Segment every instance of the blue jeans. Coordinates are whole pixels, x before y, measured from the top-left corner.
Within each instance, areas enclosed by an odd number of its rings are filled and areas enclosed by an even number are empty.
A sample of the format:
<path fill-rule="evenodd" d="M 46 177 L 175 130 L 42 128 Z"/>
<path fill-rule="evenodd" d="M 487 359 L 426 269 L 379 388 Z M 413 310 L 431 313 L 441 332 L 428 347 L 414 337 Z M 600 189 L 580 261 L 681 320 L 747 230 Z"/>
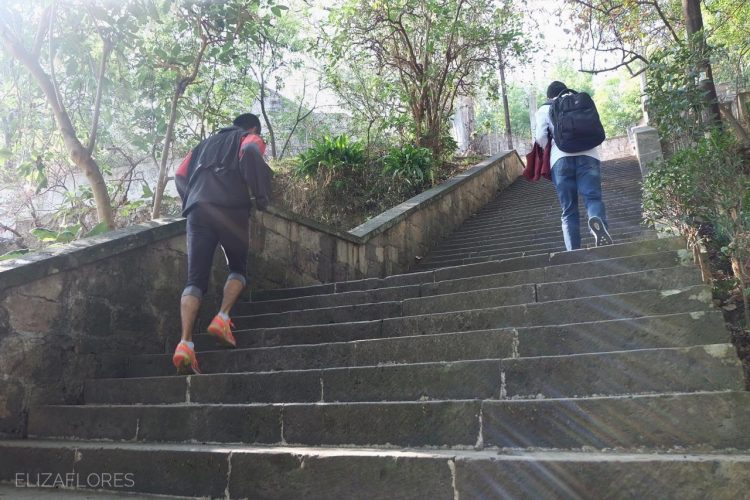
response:
<path fill-rule="evenodd" d="M 595 216 L 600 218 L 606 227 L 607 223 L 604 205 L 602 201 L 600 161 L 587 155 L 561 157 L 552 167 L 552 181 L 555 186 L 562 211 L 561 219 L 564 239 L 567 250 L 580 249 L 581 243 L 578 202 L 578 194 L 583 195 L 589 219 Z"/>

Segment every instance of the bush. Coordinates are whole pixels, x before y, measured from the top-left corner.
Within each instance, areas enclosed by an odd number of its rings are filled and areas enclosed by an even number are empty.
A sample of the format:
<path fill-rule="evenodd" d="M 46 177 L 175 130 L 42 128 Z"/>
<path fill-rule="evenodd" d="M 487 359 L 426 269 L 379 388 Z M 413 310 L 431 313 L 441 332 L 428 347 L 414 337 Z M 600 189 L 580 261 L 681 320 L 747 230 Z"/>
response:
<path fill-rule="evenodd" d="M 708 136 L 698 141 L 691 147 L 679 151 L 667 160 L 656 164 L 644 181 L 644 215 L 648 221 L 670 227 L 686 237 L 707 276 L 706 266 L 698 252 L 699 247 L 707 247 L 716 254 L 729 258 L 738 286 L 747 300 L 750 263 L 750 169 L 743 151 L 729 134 L 715 130 Z"/>
<path fill-rule="evenodd" d="M 315 177 L 321 169 L 328 175 L 338 171 L 341 175 L 346 175 L 362 166 L 365 160 L 364 147 L 361 142 L 352 141 L 347 135 L 343 134 L 336 137 L 325 136 L 320 140 L 315 140 L 312 147 L 299 155 L 299 162 L 295 169 L 298 175 L 306 177 Z"/>
<path fill-rule="evenodd" d="M 383 159 L 383 175 L 389 175 L 392 177 L 401 179 L 411 186 L 421 186 L 428 182 L 433 184 L 434 180 L 433 160 L 431 151 L 426 148 L 416 147 L 410 143 L 400 148 L 393 148 L 389 152 Z"/>

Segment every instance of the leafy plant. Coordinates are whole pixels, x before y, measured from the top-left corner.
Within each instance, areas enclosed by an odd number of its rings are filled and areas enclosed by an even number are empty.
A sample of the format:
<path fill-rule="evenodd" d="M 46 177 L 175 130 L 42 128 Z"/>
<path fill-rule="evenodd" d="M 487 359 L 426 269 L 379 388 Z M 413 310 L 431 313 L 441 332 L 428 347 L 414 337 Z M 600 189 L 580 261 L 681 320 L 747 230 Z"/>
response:
<path fill-rule="evenodd" d="M 82 229 L 80 224 L 69 226 L 58 230 L 60 231 L 46 228 L 35 228 L 31 230 L 31 234 L 43 243 L 69 243 L 78 237 Z"/>
<path fill-rule="evenodd" d="M 0 255 L 0 261 L 2 261 L 14 259 L 24 255 L 29 252 L 29 249 L 23 248 L 25 249 L 20 249 L 11 251 L 4 254 Z"/>
<path fill-rule="evenodd" d="M 361 142 L 351 140 L 345 133 L 336 137 L 325 136 L 320 140 L 316 140 L 309 150 L 299 155 L 299 162 L 295 168 L 298 175 L 306 177 L 313 177 L 322 169 L 330 173 L 337 172 L 344 175 L 348 172 L 353 172 L 363 165 L 365 158 L 364 147 Z"/>
<path fill-rule="evenodd" d="M 723 254 L 729 258 L 735 278 L 745 301 L 746 318 L 750 320 L 750 306 L 747 288 L 750 283 L 750 168 L 748 159 L 732 137 L 726 133 L 715 131 L 690 147 L 677 152 L 668 160 L 656 163 L 644 182 L 644 213 L 650 222 L 665 225 L 686 236 L 696 258 L 705 272 L 705 265 L 698 249 L 705 246 L 712 247 L 716 253 Z"/>
<path fill-rule="evenodd" d="M 383 174 L 402 179 L 409 185 L 421 185 L 427 182 L 433 183 L 434 179 L 433 162 L 432 152 L 429 148 L 417 147 L 411 144 L 407 144 L 401 148 L 393 148 L 389 152 L 383 159 Z"/>
<path fill-rule="evenodd" d="M 699 61 L 708 58 L 709 54 L 702 53 L 685 44 L 658 50 L 653 54 L 650 61 L 645 92 L 648 96 L 647 109 L 649 116 L 654 122 L 662 138 L 670 138 L 683 147 L 689 146 L 690 142 L 707 131 L 707 124 L 702 116 L 703 92 L 697 85 L 700 76 L 696 71 Z"/>

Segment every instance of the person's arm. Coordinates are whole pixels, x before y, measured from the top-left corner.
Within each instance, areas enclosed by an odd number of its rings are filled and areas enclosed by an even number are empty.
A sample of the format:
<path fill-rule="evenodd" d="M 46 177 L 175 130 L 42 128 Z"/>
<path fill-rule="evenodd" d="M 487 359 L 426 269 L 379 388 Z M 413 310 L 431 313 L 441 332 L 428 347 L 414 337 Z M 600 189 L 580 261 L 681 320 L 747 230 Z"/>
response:
<path fill-rule="evenodd" d="M 550 105 L 543 105 L 536 111 L 536 129 L 534 132 L 535 141 L 540 147 L 545 148 L 548 142 L 548 135 L 550 122 L 549 115 Z"/>
<path fill-rule="evenodd" d="M 266 163 L 262 156 L 265 149 L 265 144 L 259 136 L 255 135 L 249 135 L 243 141 L 241 145 L 239 154 L 240 158 L 240 170 L 254 197 L 256 206 L 260 210 L 264 211 L 267 209 L 271 195 L 271 180 L 272 172 Z"/>
<path fill-rule="evenodd" d="M 188 180 L 188 174 L 189 166 L 192 155 L 192 150 L 183 160 L 179 166 L 175 174 L 175 184 L 180 197 L 184 200 L 187 192 Z"/>

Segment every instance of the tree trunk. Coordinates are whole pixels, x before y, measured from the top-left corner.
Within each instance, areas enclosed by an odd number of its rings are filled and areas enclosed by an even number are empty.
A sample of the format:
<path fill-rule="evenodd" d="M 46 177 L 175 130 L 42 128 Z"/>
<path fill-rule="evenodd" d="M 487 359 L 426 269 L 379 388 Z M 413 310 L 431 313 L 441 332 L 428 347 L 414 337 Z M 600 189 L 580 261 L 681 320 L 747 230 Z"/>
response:
<path fill-rule="evenodd" d="M 66 148 L 74 164 L 84 172 L 91 187 L 96 205 L 98 219 L 100 223 L 105 223 L 110 229 L 114 229 L 114 218 L 110 199 L 105 182 L 100 169 L 88 150 L 79 140 L 65 107 L 58 99 L 58 93 L 50 77 L 42 68 L 37 59 L 20 44 L 10 33 L 6 26 L 0 24 L 0 38 L 6 50 L 26 67 L 44 93 L 51 108 Z"/>
<path fill-rule="evenodd" d="M 265 106 L 265 99 L 266 91 L 265 80 L 261 77 L 260 88 L 260 100 L 261 112 L 267 127 L 268 128 L 269 138 L 271 145 L 272 158 L 276 159 L 277 157 L 275 136 L 272 125 L 267 113 Z"/>
<path fill-rule="evenodd" d="M 745 147 L 750 146 L 750 133 L 744 129 L 738 120 L 733 116 L 731 108 L 731 104 L 722 104 L 720 107 L 724 120 L 728 125 L 736 139 Z"/>
<path fill-rule="evenodd" d="M 154 200 L 152 208 L 152 219 L 160 218 L 162 201 L 167 179 L 167 166 L 177 113 L 178 104 L 180 99 L 189 85 L 194 82 L 198 74 L 202 60 L 204 54 L 208 44 L 208 38 L 202 34 L 200 50 L 193 61 L 191 74 L 183 77 L 178 77 L 170 108 L 170 116 L 165 137 L 156 189 L 154 193 Z"/>
<path fill-rule="evenodd" d="M 97 88 L 94 105 L 94 114 L 92 120 L 91 129 L 87 149 L 92 154 L 95 147 L 99 120 L 101 108 L 101 102 L 104 84 L 104 76 L 106 71 L 107 61 L 112 48 L 110 43 L 106 40 L 103 39 L 103 48 L 99 71 L 97 79 Z"/>
<path fill-rule="evenodd" d="M 167 179 L 167 166 L 172 138 L 174 130 L 174 126 L 176 119 L 178 103 L 183 91 L 182 80 L 177 81 L 177 87 L 173 95 L 170 110 L 170 115 L 164 140 L 162 155 L 160 162 L 159 174 L 156 187 L 154 194 L 154 199 L 152 209 L 152 219 L 160 218 L 161 213 L 161 207 Z"/>
<path fill-rule="evenodd" d="M 505 76 L 505 67 L 502 51 L 498 43 L 496 49 L 498 58 L 500 82 L 501 86 L 501 92 L 505 123 L 505 132 L 508 148 L 509 150 L 513 150 L 513 143 L 508 100 L 507 93 L 507 86 Z"/>
<path fill-rule="evenodd" d="M 717 126 L 721 126 L 721 122 L 719 104 L 712 73 L 712 68 L 710 62 L 707 57 L 701 59 L 697 68 L 701 77 L 699 84 L 703 90 L 705 95 L 705 108 L 708 115 L 708 122 L 713 125 Z M 704 52 L 706 48 L 706 41 L 703 32 L 703 22 L 700 7 L 700 0 L 682 0 L 683 13 L 685 18 L 687 35 L 690 44 L 695 44 L 695 36 L 700 37 L 693 49 Z"/>

